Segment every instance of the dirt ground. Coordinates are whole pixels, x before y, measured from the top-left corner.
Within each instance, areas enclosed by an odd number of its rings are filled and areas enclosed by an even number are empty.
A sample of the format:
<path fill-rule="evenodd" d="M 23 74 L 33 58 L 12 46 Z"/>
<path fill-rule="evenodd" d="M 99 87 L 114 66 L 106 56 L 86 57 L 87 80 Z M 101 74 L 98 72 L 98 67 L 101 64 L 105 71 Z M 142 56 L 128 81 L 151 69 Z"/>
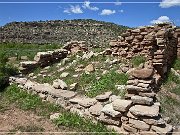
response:
<path fill-rule="evenodd" d="M 50 120 L 42 117 L 40 116 L 38 116 L 30 111 L 24 111 L 19 109 L 12 106 L 7 108 L 6 109 L 6 110 L 2 112 L 0 112 L 0 135 L 3 134 L 24 134 L 28 135 L 31 134 L 52 134 L 56 134 L 61 135 L 66 134 L 61 132 L 68 132 L 68 129 L 63 127 L 59 128 Z M 37 132 L 35 133 L 26 133 L 28 132 Z"/>

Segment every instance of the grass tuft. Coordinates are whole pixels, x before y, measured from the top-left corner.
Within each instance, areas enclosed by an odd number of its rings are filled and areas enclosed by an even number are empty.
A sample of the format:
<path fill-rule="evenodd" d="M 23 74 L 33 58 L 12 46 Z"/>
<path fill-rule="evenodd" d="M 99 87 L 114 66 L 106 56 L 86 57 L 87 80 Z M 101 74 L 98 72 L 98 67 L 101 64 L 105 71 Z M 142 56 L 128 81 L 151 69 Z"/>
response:
<path fill-rule="evenodd" d="M 141 56 L 136 56 L 132 58 L 131 63 L 132 63 L 134 67 L 138 67 L 141 63 L 145 63 L 146 60 L 145 57 Z"/>
<path fill-rule="evenodd" d="M 85 119 L 81 117 L 77 114 L 74 114 L 67 112 L 63 113 L 62 112 L 62 116 L 61 114 L 58 119 L 55 120 L 55 123 L 59 126 L 63 126 L 75 128 L 79 129 L 79 131 L 88 132 L 93 132 L 95 134 L 102 134 L 100 135 L 108 134 L 115 135 L 115 133 L 110 133 L 110 132 L 105 126 L 98 122 L 96 124 L 91 121 L 92 120 Z M 105 132 L 107 133 L 102 133 Z"/>

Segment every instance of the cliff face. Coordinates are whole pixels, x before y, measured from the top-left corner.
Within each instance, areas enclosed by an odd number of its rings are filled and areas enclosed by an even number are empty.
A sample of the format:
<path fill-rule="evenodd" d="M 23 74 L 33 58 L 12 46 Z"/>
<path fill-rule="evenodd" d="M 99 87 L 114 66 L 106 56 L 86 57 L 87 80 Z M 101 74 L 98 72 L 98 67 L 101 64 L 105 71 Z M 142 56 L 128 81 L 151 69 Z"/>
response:
<path fill-rule="evenodd" d="M 128 27 L 118 25 L 111 23 L 104 22 L 92 20 L 84 20 L 78 19 L 80 20 L 67 20 L 63 21 L 57 20 L 53 21 L 49 21 L 27 22 L 15 22 L 9 23 L 2 27 L 0 27 L 0 42 L 7 42 L 24 43 L 28 43 L 47 44 L 52 43 L 59 44 L 63 44 L 69 41 L 74 40 L 82 40 L 86 41 L 89 46 L 98 46 L 100 47 L 108 44 L 110 40 L 114 39 L 124 31 Z"/>

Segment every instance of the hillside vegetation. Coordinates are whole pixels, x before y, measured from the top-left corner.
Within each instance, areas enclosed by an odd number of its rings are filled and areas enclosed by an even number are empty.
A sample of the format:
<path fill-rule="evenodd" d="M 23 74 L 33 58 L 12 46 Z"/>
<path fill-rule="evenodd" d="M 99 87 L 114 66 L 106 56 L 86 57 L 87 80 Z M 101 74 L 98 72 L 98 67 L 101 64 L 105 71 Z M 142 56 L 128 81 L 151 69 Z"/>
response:
<path fill-rule="evenodd" d="M 60 44 L 62 45 L 67 42 L 73 40 L 77 40 L 81 41 L 82 40 L 86 41 L 89 46 L 96 46 L 101 47 L 108 44 L 111 39 L 116 39 L 122 32 L 128 28 L 128 27 L 111 23 L 101 21 L 97 21 L 88 19 L 87 20 L 79 19 L 77 20 L 66 20 L 62 21 L 58 20 L 52 21 L 45 21 L 23 22 L 15 22 L 9 23 L 2 27 L 0 27 L 0 42 L 7 42 L 26 43 L 47 44 L 53 43 L 56 44 Z"/>

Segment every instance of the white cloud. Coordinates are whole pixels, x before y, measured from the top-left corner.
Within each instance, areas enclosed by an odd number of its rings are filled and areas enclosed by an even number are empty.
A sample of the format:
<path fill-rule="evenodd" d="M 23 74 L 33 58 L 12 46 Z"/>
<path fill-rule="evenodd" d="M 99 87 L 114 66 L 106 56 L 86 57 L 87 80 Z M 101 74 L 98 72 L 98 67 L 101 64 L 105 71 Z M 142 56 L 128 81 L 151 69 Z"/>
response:
<path fill-rule="evenodd" d="M 70 5 L 70 8 L 64 9 L 64 13 L 68 13 L 69 14 L 74 13 L 75 14 L 79 14 L 83 13 L 83 11 L 79 5 L 74 5 L 76 6 Z"/>
<path fill-rule="evenodd" d="M 125 11 L 123 10 L 119 10 L 120 13 L 123 13 Z"/>
<path fill-rule="evenodd" d="M 167 8 L 175 6 L 180 6 L 180 0 L 162 0 L 162 2 L 158 5 L 162 8 Z"/>
<path fill-rule="evenodd" d="M 119 6 L 117 5 L 123 5 L 121 4 L 123 3 L 118 0 L 115 2 L 115 5 Z"/>
<path fill-rule="evenodd" d="M 90 1 L 85 1 L 82 7 L 85 9 L 87 9 L 95 11 L 99 10 L 99 8 L 98 7 L 94 7 L 92 6 L 91 8 L 90 3 Z"/>
<path fill-rule="evenodd" d="M 108 15 L 115 14 L 117 12 L 115 10 L 105 9 L 104 8 L 100 14 L 101 15 Z"/>
<path fill-rule="evenodd" d="M 151 23 L 153 24 L 157 24 L 161 23 L 170 22 L 171 21 L 169 17 L 165 16 L 161 16 L 156 20 L 152 20 Z"/>

